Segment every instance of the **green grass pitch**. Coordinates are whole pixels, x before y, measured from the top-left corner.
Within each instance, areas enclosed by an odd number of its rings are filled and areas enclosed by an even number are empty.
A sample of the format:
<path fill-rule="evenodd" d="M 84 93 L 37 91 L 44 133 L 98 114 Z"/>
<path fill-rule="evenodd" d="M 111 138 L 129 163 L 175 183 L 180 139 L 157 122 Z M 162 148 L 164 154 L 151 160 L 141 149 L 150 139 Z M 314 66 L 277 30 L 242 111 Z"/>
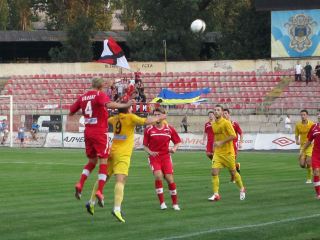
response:
<path fill-rule="evenodd" d="M 114 180 L 110 181 L 105 187 L 105 208 L 97 208 L 94 216 L 87 214 L 84 207 L 86 201 L 89 197 L 96 174 L 96 170 L 86 183 L 81 201 L 74 199 L 74 185 L 78 179 L 86 160 L 83 150 L 57 149 L 15 149 L 1 148 L 0 157 L 0 240 L 18 240 L 22 239 L 39 240 L 70 240 L 141 239 L 155 240 L 174 239 L 301 239 L 320 239 L 320 202 L 315 199 L 313 186 L 305 183 L 306 171 L 298 167 L 297 153 L 249 152 L 240 152 L 239 157 L 242 177 L 247 188 L 247 200 L 239 201 L 239 193 L 235 184 L 229 183 L 229 173 L 223 169 L 220 179 L 221 202 L 207 202 L 211 192 L 210 161 L 206 159 L 204 152 L 179 152 L 174 155 L 175 176 L 181 209 L 179 213 L 169 208 L 164 211 L 160 211 L 154 188 L 154 181 L 148 166 L 145 153 L 137 151 L 133 155 L 129 178 L 125 190 L 123 209 L 126 215 L 126 223 L 122 224 L 116 221 L 110 213 L 113 203 L 113 194 Z M 167 205 L 172 207 L 166 184 L 165 193 Z"/>

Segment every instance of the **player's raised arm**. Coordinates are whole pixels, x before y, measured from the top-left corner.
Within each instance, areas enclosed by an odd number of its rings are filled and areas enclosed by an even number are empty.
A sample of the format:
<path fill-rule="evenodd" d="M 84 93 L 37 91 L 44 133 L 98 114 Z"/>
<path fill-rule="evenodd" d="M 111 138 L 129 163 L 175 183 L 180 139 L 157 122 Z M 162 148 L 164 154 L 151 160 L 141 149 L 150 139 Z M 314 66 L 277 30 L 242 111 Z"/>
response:
<path fill-rule="evenodd" d="M 121 109 L 130 107 L 133 103 L 133 102 L 134 101 L 130 100 L 126 103 L 110 102 L 106 104 L 106 107 L 112 109 Z"/>
<path fill-rule="evenodd" d="M 150 117 L 146 119 L 145 124 L 146 125 L 152 124 L 166 119 L 166 114 L 161 114 L 157 115 L 153 116 L 155 117 Z"/>

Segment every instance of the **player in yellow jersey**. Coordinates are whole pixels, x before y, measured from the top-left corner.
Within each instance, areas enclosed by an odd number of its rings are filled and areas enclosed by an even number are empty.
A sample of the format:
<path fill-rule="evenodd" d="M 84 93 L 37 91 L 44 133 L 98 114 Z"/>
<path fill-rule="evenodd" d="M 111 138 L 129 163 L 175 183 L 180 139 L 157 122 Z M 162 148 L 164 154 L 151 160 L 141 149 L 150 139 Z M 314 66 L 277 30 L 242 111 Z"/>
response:
<path fill-rule="evenodd" d="M 158 116 L 150 118 L 143 118 L 139 117 L 135 114 L 129 113 L 129 109 L 119 109 L 119 114 L 109 118 L 108 121 L 113 127 L 113 131 L 114 135 L 109 159 L 108 162 L 108 180 L 113 175 L 115 175 L 114 200 L 114 208 L 112 214 L 121 222 L 125 222 L 121 212 L 121 204 L 123 200 L 124 188 L 128 174 L 130 165 L 130 161 L 134 144 L 134 130 L 137 125 L 146 125 L 151 124 L 166 118 L 166 115 L 162 114 Z M 88 212 L 93 215 L 94 211 L 94 206 L 96 198 L 95 194 L 95 190 L 97 186 L 97 182 L 92 192 L 90 201 L 87 203 L 86 207 Z M 104 207 L 104 200 L 98 198 L 98 202 L 99 206 Z"/>
<path fill-rule="evenodd" d="M 221 168 L 228 168 L 234 177 L 236 183 L 240 190 L 240 200 L 245 200 L 245 191 L 240 174 L 236 171 L 235 158 L 235 154 L 234 150 L 233 141 L 236 137 L 236 134 L 232 125 L 230 121 L 224 118 L 223 117 L 223 107 L 220 105 L 216 105 L 214 109 L 214 113 L 215 119 L 212 123 L 212 127 L 214 135 L 214 154 L 212 162 L 212 173 L 213 195 L 207 199 L 210 201 L 216 201 L 220 200 L 219 189 L 219 174 Z"/>
<path fill-rule="evenodd" d="M 303 147 L 304 145 L 307 141 L 307 135 L 314 122 L 308 119 L 308 111 L 304 109 L 300 111 L 301 121 L 297 122 L 295 128 L 295 136 L 296 144 L 301 146 L 300 147 L 299 161 L 301 169 L 302 168 L 306 168 L 307 170 L 307 178 L 306 183 L 311 185 L 312 181 L 312 176 L 311 159 L 313 144 L 309 145 L 304 151 Z"/>

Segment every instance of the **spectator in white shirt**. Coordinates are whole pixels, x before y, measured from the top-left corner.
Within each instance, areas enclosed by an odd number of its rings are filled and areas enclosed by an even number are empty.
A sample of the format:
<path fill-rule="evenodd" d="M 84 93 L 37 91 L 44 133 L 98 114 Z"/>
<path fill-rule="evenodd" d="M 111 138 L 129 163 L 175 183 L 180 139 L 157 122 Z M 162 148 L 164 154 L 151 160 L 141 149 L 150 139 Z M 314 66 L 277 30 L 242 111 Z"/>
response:
<path fill-rule="evenodd" d="M 287 115 L 284 122 L 285 126 L 285 129 L 287 133 L 292 133 L 292 128 L 291 123 L 292 125 L 291 120 L 289 115 Z"/>
<path fill-rule="evenodd" d="M 301 78 L 302 74 L 301 76 L 302 72 L 302 67 L 300 63 L 298 61 L 295 67 L 295 81 L 302 81 L 302 76 Z"/>

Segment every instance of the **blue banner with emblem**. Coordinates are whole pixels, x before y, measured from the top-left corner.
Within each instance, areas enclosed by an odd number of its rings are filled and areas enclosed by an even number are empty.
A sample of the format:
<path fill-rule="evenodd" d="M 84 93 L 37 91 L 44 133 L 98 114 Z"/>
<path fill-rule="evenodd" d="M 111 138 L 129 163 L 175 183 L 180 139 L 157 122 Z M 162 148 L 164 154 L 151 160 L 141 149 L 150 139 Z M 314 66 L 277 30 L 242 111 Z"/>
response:
<path fill-rule="evenodd" d="M 271 19 L 271 58 L 284 57 L 301 57 L 320 56 L 320 10 L 296 10 L 294 11 L 273 11 Z"/>

